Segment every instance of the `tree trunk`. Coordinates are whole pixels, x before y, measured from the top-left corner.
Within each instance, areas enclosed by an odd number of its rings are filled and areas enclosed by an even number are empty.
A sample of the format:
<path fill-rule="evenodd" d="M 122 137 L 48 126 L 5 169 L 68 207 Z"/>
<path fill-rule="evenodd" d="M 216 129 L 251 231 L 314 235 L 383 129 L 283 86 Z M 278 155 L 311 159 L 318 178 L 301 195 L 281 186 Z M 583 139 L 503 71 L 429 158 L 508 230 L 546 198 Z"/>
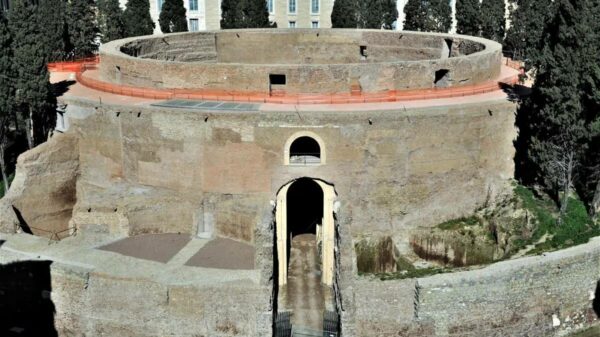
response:
<path fill-rule="evenodd" d="M 592 203 L 592 207 L 591 208 L 594 215 L 600 215 L 600 178 L 599 178 L 594 196 Z"/>
<path fill-rule="evenodd" d="M 573 178 L 574 160 L 574 153 L 569 153 L 566 159 L 566 163 L 564 163 L 564 167 L 563 178 L 564 179 L 562 188 L 563 190 L 563 194 L 561 199 L 560 212 L 558 222 L 558 226 L 562 225 L 563 221 L 563 217 L 566 215 L 572 183 Z"/>
<path fill-rule="evenodd" d="M 6 174 L 5 155 L 4 157 L 5 149 L 5 145 L 4 140 L 0 140 L 0 169 L 4 185 L 3 197 L 7 193 L 10 187 L 10 183 Z"/>
<path fill-rule="evenodd" d="M 33 115 L 33 111 L 31 107 L 29 107 L 29 117 L 26 122 L 27 128 L 26 132 L 29 149 L 32 149 L 34 146 L 34 130 Z"/>

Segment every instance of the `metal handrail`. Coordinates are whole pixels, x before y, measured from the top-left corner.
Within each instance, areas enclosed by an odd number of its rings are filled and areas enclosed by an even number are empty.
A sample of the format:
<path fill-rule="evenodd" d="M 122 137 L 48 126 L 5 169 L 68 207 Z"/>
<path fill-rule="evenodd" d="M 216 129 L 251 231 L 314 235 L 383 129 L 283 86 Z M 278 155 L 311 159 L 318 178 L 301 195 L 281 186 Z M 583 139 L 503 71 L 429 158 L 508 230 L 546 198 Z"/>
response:
<path fill-rule="evenodd" d="M 29 230 L 33 230 L 44 232 L 46 233 L 50 233 L 49 240 L 48 244 L 50 244 L 54 241 L 60 241 L 61 239 L 62 238 L 58 235 L 65 232 L 72 231 L 69 235 L 66 235 L 63 239 L 68 237 L 73 236 L 77 233 L 77 227 L 70 227 L 66 229 L 58 231 L 53 231 L 45 229 L 35 227 L 31 226 L 27 226 Z M 24 231 L 27 230 L 20 224 L 16 224 L 15 227 L 15 232 L 17 231 L 17 227 Z"/>

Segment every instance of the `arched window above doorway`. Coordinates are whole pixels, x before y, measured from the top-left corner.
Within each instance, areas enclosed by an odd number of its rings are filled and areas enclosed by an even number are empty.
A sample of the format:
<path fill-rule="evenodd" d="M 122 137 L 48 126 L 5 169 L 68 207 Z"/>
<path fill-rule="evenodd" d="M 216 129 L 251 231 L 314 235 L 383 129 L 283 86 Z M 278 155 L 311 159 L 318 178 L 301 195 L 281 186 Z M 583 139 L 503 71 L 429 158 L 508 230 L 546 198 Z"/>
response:
<path fill-rule="evenodd" d="M 315 134 L 311 132 L 299 132 L 290 138 L 286 144 L 284 161 L 285 165 L 320 165 L 325 163 L 325 153 L 322 140 Z"/>

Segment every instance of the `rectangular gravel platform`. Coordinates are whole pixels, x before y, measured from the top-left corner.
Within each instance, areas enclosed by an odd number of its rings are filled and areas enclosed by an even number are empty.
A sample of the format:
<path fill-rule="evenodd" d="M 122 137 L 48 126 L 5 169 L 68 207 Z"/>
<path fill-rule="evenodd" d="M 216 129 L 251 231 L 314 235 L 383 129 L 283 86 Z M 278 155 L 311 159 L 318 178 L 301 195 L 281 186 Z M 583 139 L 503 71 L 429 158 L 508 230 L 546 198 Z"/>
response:
<path fill-rule="evenodd" d="M 258 111 L 259 104 L 246 103 L 228 102 L 213 101 L 191 100 L 186 100 L 179 99 L 175 100 L 169 100 L 156 103 L 152 104 L 152 106 L 162 107 L 194 109 L 203 110 L 237 111 Z"/>
<path fill-rule="evenodd" d="M 124 255 L 157 262 L 166 263 L 182 249 L 190 240 L 189 235 L 179 234 L 148 234 L 125 238 L 107 245 L 100 247 L 99 249 L 118 253 Z"/>

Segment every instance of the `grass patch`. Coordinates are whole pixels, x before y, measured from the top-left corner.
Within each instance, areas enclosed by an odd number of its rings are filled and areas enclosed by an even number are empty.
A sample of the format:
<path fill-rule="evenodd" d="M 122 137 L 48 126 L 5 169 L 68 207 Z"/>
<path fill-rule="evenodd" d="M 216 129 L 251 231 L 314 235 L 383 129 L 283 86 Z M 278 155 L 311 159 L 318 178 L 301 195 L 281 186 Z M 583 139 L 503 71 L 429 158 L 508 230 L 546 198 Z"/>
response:
<path fill-rule="evenodd" d="M 463 217 L 456 219 L 451 220 L 438 224 L 437 227 L 442 230 L 457 230 L 469 226 L 481 225 L 482 222 L 480 218 L 476 216 L 471 216 L 469 217 Z"/>
<path fill-rule="evenodd" d="M 531 190 L 521 185 L 517 185 L 514 190 L 515 195 L 522 204 L 522 207 L 534 216 L 537 220 L 537 227 L 528 240 L 522 239 L 522 247 L 537 241 L 546 233 L 552 234 L 553 229 L 555 229 L 557 220 L 555 214 L 557 210 L 555 204 L 550 200 L 537 198 Z"/>
<path fill-rule="evenodd" d="M 570 197 L 567 209 L 561 225 L 558 225 L 558 208 L 551 200 L 536 198 L 532 191 L 518 184 L 515 188 L 515 194 L 521 202 L 524 208 L 534 215 L 537 221 L 537 227 L 530 238 L 526 240 L 522 239 L 515 242 L 518 246 L 526 247 L 526 245 L 536 243 L 544 234 L 548 234 L 552 237 L 545 242 L 539 244 L 528 254 L 538 254 L 547 251 L 561 249 L 580 244 L 587 243 L 590 238 L 600 235 L 600 226 L 594 223 L 587 211 L 583 202 L 578 198 L 574 197 Z"/>

